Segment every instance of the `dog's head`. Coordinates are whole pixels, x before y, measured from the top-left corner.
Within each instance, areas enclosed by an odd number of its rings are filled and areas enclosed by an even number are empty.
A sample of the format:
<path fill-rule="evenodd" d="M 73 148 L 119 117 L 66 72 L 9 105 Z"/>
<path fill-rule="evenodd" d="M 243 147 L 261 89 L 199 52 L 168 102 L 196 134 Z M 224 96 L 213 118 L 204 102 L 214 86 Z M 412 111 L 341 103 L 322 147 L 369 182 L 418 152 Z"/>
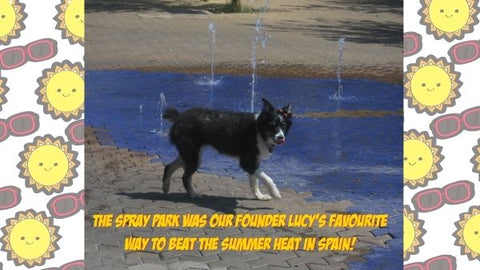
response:
<path fill-rule="evenodd" d="M 267 99 L 262 99 L 263 103 L 263 108 L 257 119 L 257 127 L 263 140 L 270 145 L 279 145 L 285 143 L 286 136 L 292 124 L 292 114 L 291 110 L 293 105 L 289 104 L 280 109 L 275 109 L 271 103 Z"/>

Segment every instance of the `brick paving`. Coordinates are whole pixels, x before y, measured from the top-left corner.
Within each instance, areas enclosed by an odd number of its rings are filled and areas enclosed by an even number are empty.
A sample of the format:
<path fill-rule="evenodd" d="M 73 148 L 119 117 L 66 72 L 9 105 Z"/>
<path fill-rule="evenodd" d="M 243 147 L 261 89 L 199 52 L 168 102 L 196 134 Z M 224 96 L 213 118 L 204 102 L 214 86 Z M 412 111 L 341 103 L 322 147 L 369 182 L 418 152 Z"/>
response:
<path fill-rule="evenodd" d="M 177 172 L 172 179 L 171 193 L 167 196 L 161 189 L 161 181 L 163 170 L 163 164 L 150 162 L 155 156 L 107 145 L 112 143 L 108 136 L 108 131 L 87 127 L 86 132 L 86 144 L 85 155 L 87 207 L 86 211 L 85 254 L 87 269 L 128 269 L 133 270 L 166 269 L 328 269 L 348 269 L 348 262 L 358 261 L 374 246 L 383 246 L 391 238 L 388 234 L 376 236 L 371 232 L 372 228 L 264 228 L 260 229 L 246 228 L 228 228 L 224 229 L 204 228 L 177 228 L 173 229 L 161 228 L 92 228 L 92 214 L 101 213 L 188 213 L 227 213 L 232 214 L 249 213 L 323 213 L 344 212 L 346 208 L 353 204 L 349 201 L 327 202 L 308 202 L 304 200 L 311 195 L 307 193 L 298 193 L 289 189 L 280 189 L 283 199 L 267 201 L 258 201 L 252 196 L 247 181 L 203 173 L 195 173 L 193 184 L 196 191 L 204 196 L 200 199 L 190 199 L 185 194 L 180 176 L 182 172 Z M 313 252 L 301 251 L 266 251 L 258 252 L 200 251 L 127 252 L 123 250 L 125 237 L 130 236 L 144 237 L 173 236 L 219 236 L 250 237 L 255 235 L 272 237 L 281 236 L 333 236 L 344 237 L 355 235 L 359 237 L 355 250 L 350 252 L 318 251 Z"/>

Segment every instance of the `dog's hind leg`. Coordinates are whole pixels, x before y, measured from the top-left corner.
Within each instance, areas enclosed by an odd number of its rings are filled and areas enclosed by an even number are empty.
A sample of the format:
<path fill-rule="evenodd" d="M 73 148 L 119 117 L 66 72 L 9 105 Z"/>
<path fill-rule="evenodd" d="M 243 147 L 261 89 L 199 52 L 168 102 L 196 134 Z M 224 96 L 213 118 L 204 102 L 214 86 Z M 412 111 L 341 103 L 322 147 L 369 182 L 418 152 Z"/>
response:
<path fill-rule="evenodd" d="M 271 195 L 276 198 L 282 198 L 280 193 L 278 189 L 272 179 L 265 173 L 259 169 L 255 172 L 255 174 L 258 178 L 264 182 Z"/>
<path fill-rule="evenodd" d="M 174 172 L 179 169 L 179 168 L 184 166 L 184 163 L 181 157 L 179 155 L 174 161 L 167 165 L 165 167 L 162 182 L 163 180 L 163 189 L 166 194 L 169 192 L 171 178 Z"/>
<path fill-rule="evenodd" d="M 190 198 L 198 198 L 202 196 L 194 192 L 192 185 L 192 175 L 196 172 L 200 165 L 200 149 L 196 149 L 198 150 L 192 150 L 188 152 L 187 153 L 183 152 L 182 158 L 184 162 L 184 167 L 185 171 L 183 177 L 182 175 L 183 184 Z"/>

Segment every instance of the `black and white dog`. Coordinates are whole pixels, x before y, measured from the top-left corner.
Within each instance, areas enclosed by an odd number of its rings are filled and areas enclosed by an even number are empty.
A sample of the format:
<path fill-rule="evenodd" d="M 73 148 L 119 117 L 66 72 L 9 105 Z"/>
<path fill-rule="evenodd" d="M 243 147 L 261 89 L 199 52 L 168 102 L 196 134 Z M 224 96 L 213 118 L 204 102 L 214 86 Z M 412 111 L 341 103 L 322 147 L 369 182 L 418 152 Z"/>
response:
<path fill-rule="evenodd" d="M 183 184 L 190 197 L 199 197 L 192 188 L 192 176 L 200 166 L 202 147 L 210 145 L 221 153 L 238 158 L 240 162 L 240 167 L 248 173 L 251 189 L 258 200 L 268 200 L 273 197 L 261 192 L 258 185 L 259 179 L 263 181 L 267 187 L 270 194 L 276 198 L 281 198 L 280 193 L 272 179 L 260 169 L 260 161 L 271 154 L 276 146 L 285 143 L 286 136 L 292 124 L 291 104 L 276 110 L 269 101 L 263 98 L 263 108 L 261 114 L 228 112 L 224 112 L 203 108 L 193 108 L 180 114 L 176 109 L 168 108 L 165 113 L 165 118 L 173 122 L 170 132 L 170 140 L 177 148 L 179 155 L 174 161 L 165 167 L 163 178 L 163 191 L 168 194 L 172 174 L 182 166 L 184 170 Z"/>

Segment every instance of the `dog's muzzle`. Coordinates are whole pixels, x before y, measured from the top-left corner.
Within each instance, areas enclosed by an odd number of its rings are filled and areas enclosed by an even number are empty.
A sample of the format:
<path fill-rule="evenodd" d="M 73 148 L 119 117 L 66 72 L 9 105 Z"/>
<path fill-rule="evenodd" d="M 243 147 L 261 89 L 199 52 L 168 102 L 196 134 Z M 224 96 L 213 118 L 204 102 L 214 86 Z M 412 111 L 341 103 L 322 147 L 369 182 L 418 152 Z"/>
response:
<path fill-rule="evenodd" d="M 281 144 L 285 143 L 286 140 L 284 136 L 282 135 L 278 136 L 275 136 L 275 142 L 277 145 L 281 145 Z"/>

